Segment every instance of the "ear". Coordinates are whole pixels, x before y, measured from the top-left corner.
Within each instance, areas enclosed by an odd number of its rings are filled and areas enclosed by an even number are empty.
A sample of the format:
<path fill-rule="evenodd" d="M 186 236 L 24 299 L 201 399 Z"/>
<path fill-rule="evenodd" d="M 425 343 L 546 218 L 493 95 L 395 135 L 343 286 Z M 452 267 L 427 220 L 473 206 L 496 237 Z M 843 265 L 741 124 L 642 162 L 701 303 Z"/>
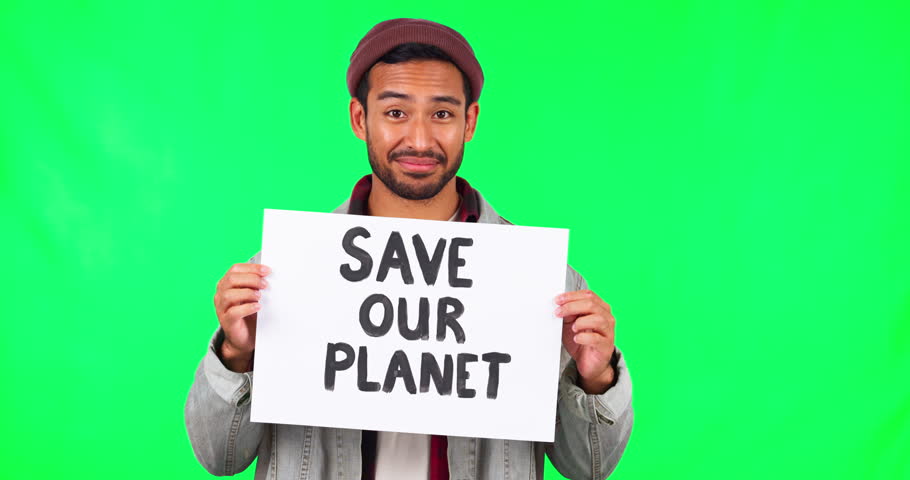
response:
<path fill-rule="evenodd" d="M 479 115 L 479 104 L 476 102 L 474 102 L 468 106 L 466 114 L 465 135 L 464 134 L 465 142 L 470 141 L 473 137 L 476 127 L 477 119 Z"/>
<path fill-rule="evenodd" d="M 366 142 L 366 113 L 361 103 L 356 97 L 352 97 L 349 106 L 349 111 L 351 126 L 356 137 Z"/>

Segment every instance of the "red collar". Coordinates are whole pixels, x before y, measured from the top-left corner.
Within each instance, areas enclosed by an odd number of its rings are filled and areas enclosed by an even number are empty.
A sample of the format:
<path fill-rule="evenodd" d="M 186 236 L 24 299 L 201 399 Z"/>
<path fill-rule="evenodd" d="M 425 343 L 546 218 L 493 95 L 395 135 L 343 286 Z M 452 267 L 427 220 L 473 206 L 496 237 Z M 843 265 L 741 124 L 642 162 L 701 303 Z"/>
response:
<path fill-rule="evenodd" d="M 462 199 L 459 210 L 456 216 L 456 221 L 477 223 L 480 215 L 479 206 L 479 197 L 476 191 L 462 178 L 456 176 L 456 189 Z M 369 195 L 372 187 L 372 175 L 368 174 L 361 178 L 354 187 L 350 200 L 348 214 L 363 215 L 367 215 L 367 208 Z"/>

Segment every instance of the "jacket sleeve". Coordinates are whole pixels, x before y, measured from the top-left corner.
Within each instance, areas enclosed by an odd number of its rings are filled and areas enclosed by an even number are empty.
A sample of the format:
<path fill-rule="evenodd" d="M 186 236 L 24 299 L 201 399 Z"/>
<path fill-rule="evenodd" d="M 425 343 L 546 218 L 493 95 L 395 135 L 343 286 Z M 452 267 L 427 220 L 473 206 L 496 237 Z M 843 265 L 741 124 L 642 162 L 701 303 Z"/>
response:
<path fill-rule="evenodd" d="M 555 468 L 564 476 L 572 480 L 591 479 L 605 479 L 614 470 L 629 440 L 633 422 L 633 410 L 631 402 L 632 385 L 625 359 L 617 347 L 617 382 L 604 393 L 599 395 L 586 394 L 577 384 L 578 376 L 576 364 L 563 348 L 564 367 L 559 380 L 556 426 L 554 443 L 547 444 L 546 452 Z M 585 281 L 571 270 L 567 289 L 577 290 L 587 288 Z"/>
<path fill-rule="evenodd" d="M 185 422 L 190 441 L 196 457 L 209 473 L 216 475 L 232 475 L 246 469 L 255 459 L 266 425 L 250 422 L 250 403 L 253 372 L 239 373 L 227 369 L 215 353 L 225 338 L 223 332 L 219 327 L 210 343 L 207 351 L 199 365 L 185 405 Z M 258 261 L 258 254 L 252 261 Z"/>
<path fill-rule="evenodd" d="M 198 368 L 185 405 L 185 422 L 190 441 L 197 459 L 213 475 L 232 475 L 246 469 L 255 458 L 266 425 L 250 422 L 250 394 L 253 372 L 239 373 L 228 370 L 214 352 L 223 339 L 223 332 L 219 328 Z"/>

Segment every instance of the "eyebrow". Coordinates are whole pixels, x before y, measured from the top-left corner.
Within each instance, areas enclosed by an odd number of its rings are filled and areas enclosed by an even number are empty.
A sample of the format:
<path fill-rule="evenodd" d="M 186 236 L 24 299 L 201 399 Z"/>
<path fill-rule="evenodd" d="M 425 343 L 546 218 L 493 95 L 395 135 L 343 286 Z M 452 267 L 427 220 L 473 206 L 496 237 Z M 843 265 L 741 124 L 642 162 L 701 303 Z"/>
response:
<path fill-rule="evenodd" d="M 435 102 L 445 102 L 453 104 L 456 106 L 460 106 L 461 104 L 460 100 L 454 97 L 450 96 L 435 96 L 431 99 Z"/>
<path fill-rule="evenodd" d="M 409 101 L 413 101 L 413 96 L 398 92 L 386 90 L 382 92 L 378 95 L 377 100 L 383 100 L 389 98 L 395 98 Z M 457 106 L 461 106 L 461 101 L 455 97 L 442 95 L 444 96 L 433 96 L 431 101 L 450 103 Z"/>
<path fill-rule="evenodd" d="M 377 100 L 382 100 L 388 98 L 397 98 L 407 100 L 412 100 L 412 96 L 402 93 L 391 91 L 383 91 L 378 95 Z"/>

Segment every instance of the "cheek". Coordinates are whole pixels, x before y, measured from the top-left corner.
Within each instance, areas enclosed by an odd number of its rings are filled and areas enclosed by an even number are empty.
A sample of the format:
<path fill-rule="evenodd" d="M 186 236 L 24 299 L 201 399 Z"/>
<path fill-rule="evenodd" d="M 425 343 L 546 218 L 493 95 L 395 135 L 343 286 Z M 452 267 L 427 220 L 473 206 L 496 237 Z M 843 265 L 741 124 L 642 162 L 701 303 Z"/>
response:
<path fill-rule="evenodd" d="M 448 126 L 445 127 L 447 128 L 439 129 L 436 136 L 437 140 L 446 150 L 449 155 L 453 154 L 461 147 L 464 142 L 464 124 Z"/>
<path fill-rule="evenodd" d="M 400 133 L 395 128 L 388 125 L 384 125 L 377 121 L 368 124 L 368 132 L 370 141 L 374 150 L 379 154 L 383 154 L 396 144 L 396 139 L 400 138 Z"/>
<path fill-rule="evenodd" d="M 464 131 L 463 126 L 457 125 L 450 125 L 452 126 L 447 126 L 440 131 L 439 136 L 440 140 L 444 141 L 447 143 L 451 143 L 460 141 Z"/>

